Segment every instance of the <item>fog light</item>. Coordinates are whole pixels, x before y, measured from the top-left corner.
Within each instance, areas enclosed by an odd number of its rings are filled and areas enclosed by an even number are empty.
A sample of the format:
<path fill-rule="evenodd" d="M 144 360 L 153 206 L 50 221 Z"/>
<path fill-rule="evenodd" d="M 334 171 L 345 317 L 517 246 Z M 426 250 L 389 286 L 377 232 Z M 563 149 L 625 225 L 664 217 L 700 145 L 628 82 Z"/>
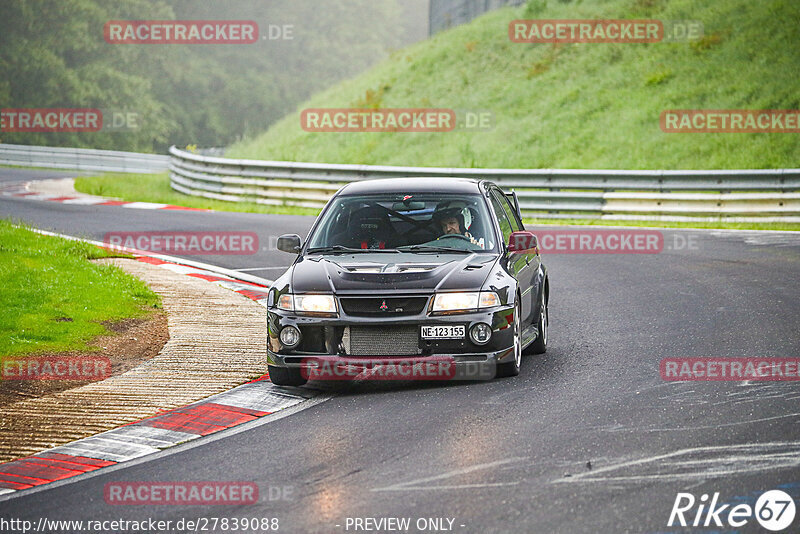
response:
<path fill-rule="evenodd" d="M 470 330 L 470 337 L 472 341 L 476 344 L 481 345 L 488 343 L 492 335 L 492 331 L 491 327 L 487 324 L 483 323 L 476 323 Z"/>
<path fill-rule="evenodd" d="M 292 348 L 299 344 L 301 335 L 299 330 L 295 327 L 290 325 L 285 327 L 281 330 L 279 335 L 282 345 L 286 348 Z"/>

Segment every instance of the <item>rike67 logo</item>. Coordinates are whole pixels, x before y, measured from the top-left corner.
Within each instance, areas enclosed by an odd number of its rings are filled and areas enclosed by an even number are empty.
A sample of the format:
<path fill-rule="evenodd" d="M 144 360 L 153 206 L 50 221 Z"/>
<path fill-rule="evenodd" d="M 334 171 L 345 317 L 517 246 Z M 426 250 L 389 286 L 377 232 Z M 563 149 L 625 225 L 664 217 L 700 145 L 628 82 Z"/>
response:
<path fill-rule="evenodd" d="M 678 493 L 669 518 L 668 526 L 697 527 L 722 527 L 727 526 L 737 528 L 743 527 L 755 519 L 761 527 L 769 531 L 778 532 L 786 529 L 791 526 L 795 518 L 796 508 L 793 498 L 782 490 L 771 490 L 760 495 L 753 506 L 749 504 L 719 504 L 719 493 L 714 493 L 710 501 L 708 494 L 703 494 L 698 500 L 692 493 Z"/>

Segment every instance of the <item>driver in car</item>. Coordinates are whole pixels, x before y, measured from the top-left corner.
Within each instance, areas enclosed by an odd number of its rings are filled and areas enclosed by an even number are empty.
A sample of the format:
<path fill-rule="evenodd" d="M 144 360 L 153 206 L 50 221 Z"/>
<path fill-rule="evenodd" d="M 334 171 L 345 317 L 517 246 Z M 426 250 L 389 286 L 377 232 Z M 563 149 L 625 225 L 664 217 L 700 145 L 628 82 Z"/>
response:
<path fill-rule="evenodd" d="M 472 226 L 472 216 L 471 212 L 464 202 L 454 201 L 449 201 L 438 204 L 432 218 L 438 225 L 442 233 L 442 237 L 449 235 L 461 235 L 467 237 L 471 243 L 482 246 L 467 230 Z"/>

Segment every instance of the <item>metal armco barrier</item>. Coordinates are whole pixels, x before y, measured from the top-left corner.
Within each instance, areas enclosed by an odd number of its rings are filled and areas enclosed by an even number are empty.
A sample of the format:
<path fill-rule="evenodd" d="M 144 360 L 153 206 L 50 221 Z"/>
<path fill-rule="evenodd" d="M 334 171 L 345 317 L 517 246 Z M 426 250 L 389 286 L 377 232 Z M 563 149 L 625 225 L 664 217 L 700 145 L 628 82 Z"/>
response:
<path fill-rule="evenodd" d="M 800 169 L 706 171 L 505 169 L 436 168 L 307 163 L 243 160 L 203 156 L 170 147 L 170 180 L 172 188 L 185 194 L 235 202 L 246 201 L 264 204 L 321 208 L 334 192 L 347 182 L 367 179 L 421 176 L 441 178 L 463 177 L 489 179 L 505 189 L 517 191 L 522 212 L 527 217 L 694 221 L 723 219 L 734 222 L 800 222 Z"/>
<path fill-rule="evenodd" d="M 129 152 L 72 148 L 47 147 L 7 144 L 0 144 L 0 165 L 12 165 L 86 171 L 122 172 L 139 173 L 155 173 L 167 170 L 169 163 L 169 157 L 164 155 L 146 154 Z"/>

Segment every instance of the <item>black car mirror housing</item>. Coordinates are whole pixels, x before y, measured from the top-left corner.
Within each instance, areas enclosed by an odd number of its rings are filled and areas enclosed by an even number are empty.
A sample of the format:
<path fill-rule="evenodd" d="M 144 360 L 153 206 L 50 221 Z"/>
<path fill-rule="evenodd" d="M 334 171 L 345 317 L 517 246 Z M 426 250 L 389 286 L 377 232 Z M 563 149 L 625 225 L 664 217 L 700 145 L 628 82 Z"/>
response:
<path fill-rule="evenodd" d="M 296 234 L 284 234 L 278 238 L 277 245 L 278 250 L 291 253 L 297 254 L 300 252 L 302 245 L 301 237 Z"/>

